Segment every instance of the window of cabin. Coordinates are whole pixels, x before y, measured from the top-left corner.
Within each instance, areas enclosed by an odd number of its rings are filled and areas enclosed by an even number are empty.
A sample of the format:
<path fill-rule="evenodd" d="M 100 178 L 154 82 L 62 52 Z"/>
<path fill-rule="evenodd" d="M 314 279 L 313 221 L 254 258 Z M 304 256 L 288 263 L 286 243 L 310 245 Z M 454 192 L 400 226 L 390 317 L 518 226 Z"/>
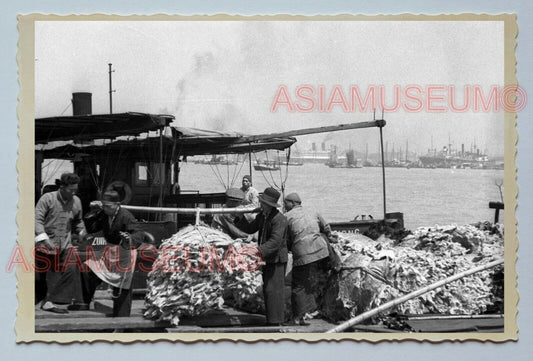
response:
<path fill-rule="evenodd" d="M 136 162 L 135 165 L 135 185 L 138 186 L 148 186 L 148 166 L 146 163 L 140 162 Z"/>

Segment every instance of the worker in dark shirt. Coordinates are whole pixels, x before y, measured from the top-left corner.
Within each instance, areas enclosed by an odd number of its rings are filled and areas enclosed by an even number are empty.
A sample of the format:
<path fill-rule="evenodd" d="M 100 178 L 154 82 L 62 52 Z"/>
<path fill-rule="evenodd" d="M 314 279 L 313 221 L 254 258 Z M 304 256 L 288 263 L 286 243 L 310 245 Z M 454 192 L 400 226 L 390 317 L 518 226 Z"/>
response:
<path fill-rule="evenodd" d="M 113 317 L 125 317 L 131 315 L 132 299 L 131 287 L 136 258 L 136 250 L 143 242 L 146 233 L 134 229 L 133 224 L 136 218 L 128 211 L 120 206 L 120 197 L 117 191 L 106 191 L 103 195 L 102 200 L 91 203 L 92 212 L 85 220 L 88 232 L 94 237 L 103 237 L 107 245 L 105 251 L 95 259 L 88 259 L 86 263 L 91 271 L 82 273 L 82 277 L 84 300 L 86 304 L 90 303 L 99 284 L 103 281 L 112 286 L 113 292 Z"/>
<path fill-rule="evenodd" d="M 246 217 L 242 216 L 236 218 L 236 225 L 244 231 L 250 234 L 259 231 L 258 238 L 258 249 L 265 264 L 262 268 L 263 287 L 263 291 L 265 303 L 267 324 L 272 325 L 280 325 L 284 323 L 285 319 L 285 307 L 284 288 L 285 272 L 288 259 L 287 240 L 287 221 L 284 215 L 278 211 L 278 201 L 280 197 L 280 193 L 274 188 L 266 188 L 264 192 L 259 197 L 261 211 L 253 221 L 249 222 Z"/>

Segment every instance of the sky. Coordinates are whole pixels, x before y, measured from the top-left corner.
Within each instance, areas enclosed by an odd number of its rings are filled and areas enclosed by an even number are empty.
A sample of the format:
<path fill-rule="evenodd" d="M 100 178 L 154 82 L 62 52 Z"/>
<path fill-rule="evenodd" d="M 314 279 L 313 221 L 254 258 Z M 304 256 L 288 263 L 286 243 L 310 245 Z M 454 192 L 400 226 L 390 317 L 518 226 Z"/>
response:
<path fill-rule="evenodd" d="M 453 111 L 450 98 L 460 107 L 465 104 L 465 88 L 479 87 L 487 100 L 492 87 L 502 87 L 504 83 L 504 52 L 503 23 L 492 21 L 165 21 L 38 21 L 35 30 L 35 114 L 36 118 L 72 114 L 72 92 L 91 92 L 93 114 L 109 113 L 109 63 L 112 63 L 113 113 L 130 111 L 175 115 L 175 125 L 256 134 L 373 120 L 374 114 L 371 105 L 362 106 L 350 97 L 355 87 L 362 101 L 372 88 L 377 92 L 377 118 L 381 118 L 378 89 L 382 89 L 386 105 L 384 137 L 390 150 L 408 147 L 410 151 L 424 154 L 431 147 L 439 149 L 451 143 L 453 148 L 460 150 L 462 143 L 468 151 L 474 145 L 494 156 L 503 156 L 503 111 L 488 110 L 474 111 L 471 104 L 467 111 Z M 297 145 L 300 150 L 308 149 L 312 142 L 323 142 L 343 148 L 351 147 L 362 152 L 368 144 L 370 153 L 378 150 L 379 133 L 377 129 L 364 129 L 299 137 Z M 410 89 L 420 102 L 406 98 L 406 89 Z M 428 88 L 433 86 L 434 99 L 429 103 Z M 450 95 L 450 86 L 455 88 L 455 98 Z M 395 91 L 399 91 L 400 101 L 395 101 Z"/>

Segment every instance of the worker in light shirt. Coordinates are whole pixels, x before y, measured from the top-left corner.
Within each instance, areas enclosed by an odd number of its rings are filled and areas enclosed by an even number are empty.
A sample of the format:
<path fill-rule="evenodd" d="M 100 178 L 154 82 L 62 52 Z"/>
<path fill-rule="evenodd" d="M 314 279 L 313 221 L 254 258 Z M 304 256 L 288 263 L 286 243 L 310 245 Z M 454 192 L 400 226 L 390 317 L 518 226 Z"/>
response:
<path fill-rule="evenodd" d="M 325 238 L 321 235 L 322 222 L 322 218 L 318 215 L 305 212 L 301 205 L 302 201 L 297 193 L 292 193 L 285 196 L 284 203 L 286 211 L 285 215 L 288 225 L 288 248 L 291 252 L 293 256 L 292 281 L 291 299 L 293 315 L 293 323 L 301 325 L 308 325 L 304 318 L 306 314 L 316 311 L 318 306 L 316 298 L 319 285 L 320 264 L 326 261 L 329 257 L 328 244 Z"/>
<path fill-rule="evenodd" d="M 242 206 L 251 210 L 256 210 L 256 212 L 250 213 L 245 213 L 244 216 L 248 222 L 252 222 L 255 218 L 260 208 L 259 199 L 259 193 L 256 188 L 252 187 L 252 179 L 250 175 L 244 175 L 242 179 L 242 186 L 240 189 L 244 194 L 243 198 L 241 202 Z M 257 241 L 257 233 L 251 236 Z"/>
<path fill-rule="evenodd" d="M 259 193 L 252 185 L 252 180 L 250 175 L 244 175 L 242 181 L 242 186 L 240 189 L 244 194 L 243 198 L 242 205 L 246 206 L 250 206 L 252 208 L 259 208 Z M 254 218 L 248 219 L 250 220 Z"/>
<path fill-rule="evenodd" d="M 35 207 L 35 302 L 42 301 L 41 308 L 46 311 L 57 313 L 68 313 L 67 309 L 57 305 L 61 304 L 82 303 L 83 299 L 80 286 L 80 270 L 76 269 L 77 264 L 68 262 L 67 267 L 63 267 L 68 257 L 72 257 L 72 234 L 76 235 L 81 239 L 85 238 L 86 232 L 82 216 L 82 208 L 80 199 L 75 194 L 78 189 L 79 177 L 73 173 L 65 173 L 61 175 L 59 189 L 45 194 L 40 198 Z"/>

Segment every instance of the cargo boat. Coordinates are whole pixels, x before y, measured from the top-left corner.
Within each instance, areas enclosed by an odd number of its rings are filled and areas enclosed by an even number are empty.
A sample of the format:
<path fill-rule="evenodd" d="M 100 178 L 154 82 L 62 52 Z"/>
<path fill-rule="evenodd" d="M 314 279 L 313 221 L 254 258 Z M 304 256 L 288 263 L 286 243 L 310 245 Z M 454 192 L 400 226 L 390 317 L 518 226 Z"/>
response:
<path fill-rule="evenodd" d="M 378 127 L 381 133 L 386 121 L 380 120 L 327 127 L 305 129 L 280 133 L 256 135 L 245 135 L 237 133 L 225 133 L 171 126 L 174 116 L 137 113 L 121 113 L 100 115 L 80 114 L 63 117 L 40 118 L 35 120 L 36 201 L 41 191 L 41 166 L 44 159 L 64 159 L 74 162 L 74 170 L 81 176 L 80 194 L 84 207 L 106 189 L 112 187 L 119 190 L 125 208 L 133 209 L 138 218 L 145 219 L 137 224 L 138 228 L 151 234 L 155 244 L 169 237 L 182 227 L 201 220 L 207 223 L 212 213 L 225 202 L 225 193 L 214 193 L 204 194 L 197 191 L 181 190 L 179 186 L 180 163 L 188 156 L 222 154 L 249 154 L 269 149 L 285 150 L 296 142 L 294 136 L 324 132 L 372 127 Z M 168 323 L 145 320 L 138 314 L 134 314 L 126 320 L 104 318 L 109 308 L 109 299 L 104 297 L 95 302 L 96 310 L 66 315 L 52 315 L 36 309 L 36 332 L 62 332 L 116 330 L 153 330 L 170 332 L 289 332 L 323 332 L 335 326 L 323 320 L 311 320 L 313 327 L 281 326 L 276 328 L 264 329 L 262 315 L 252 315 L 228 309 L 218 316 L 221 320 L 216 326 L 212 322 L 216 317 L 193 319 L 188 327 L 171 327 Z M 403 229 L 403 213 L 388 213 L 384 203 L 384 217 L 359 219 L 331 224 L 334 230 L 346 232 L 364 232 L 373 228 L 386 226 L 395 229 Z M 142 297 L 146 289 L 146 274 L 136 267 L 133 284 L 134 293 Z M 146 136 L 130 139 L 109 140 L 123 136 L 137 136 L 141 134 Z M 370 330 L 372 326 L 358 326 L 350 330 Z M 138 310 L 143 300 L 136 300 L 134 304 Z M 374 332 L 390 332 L 374 327 Z M 181 210 L 175 212 L 168 208 Z"/>

